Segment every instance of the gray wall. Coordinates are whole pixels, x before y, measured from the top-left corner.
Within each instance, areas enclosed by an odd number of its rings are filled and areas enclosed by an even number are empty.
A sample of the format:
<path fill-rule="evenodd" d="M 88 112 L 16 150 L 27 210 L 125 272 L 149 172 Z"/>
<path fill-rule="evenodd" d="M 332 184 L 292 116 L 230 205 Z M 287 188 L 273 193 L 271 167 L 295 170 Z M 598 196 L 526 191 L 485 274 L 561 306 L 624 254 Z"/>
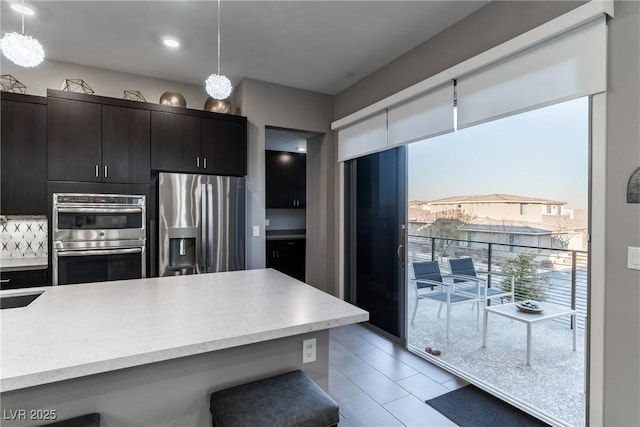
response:
<path fill-rule="evenodd" d="M 497 1 L 487 5 L 408 52 L 335 96 L 335 118 L 339 119 L 349 114 L 455 65 L 552 19 L 580 5 L 584 1 Z"/>
<path fill-rule="evenodd" d="M 640 164 L 640 67 L 640 3 L 636 1 L 615 2 L 615 18 L 609 22 L 609 50 L 607 108 L 606 236 L 605 347 L 604 398 L 605 426 L 640 426 L 640 272 L 626 269 L 628 246 L 640 246 L 640 204 L 626 204 L 626 185 L 631 174 Z"/>
<path fill-rule="evenodd" d="M 309 140 L 307 146 L 307 215 L 306 220 L 307 246 L 306 282 L 329 293 L 337 294 L 337 282 L 335 278 L 335 258 L 334 249 L 336 240 L 335 195 L 333 191 L 337 166 L 334 136 L 329 126 L 333 118 L 333 97 L 322 94 L 244 78 L 239 87 L 234 99 L 239 108 L 239 113 L 248 117 L 249 125 L 248 147 L 247 208 L 248 236 L 252 236 L 251 231 L 253 226 L 260 226 L 260 236 L 247 238 L 247 268 L 263 268 L 265 264 L 265 126 L 271 126 L 319 133 L 320 135 Z"/>
<path fill-rule="evenodd" d="M 122 98 L 124 90 L 139 90 L 149 103 L 158 103 L 162 93 L 168 91 L 181 93 L 187 101 L 187 108 L 202 109 L 207 98 L 203 82 L 201 86 L 172 81 L 164 80 L 76 64 L 47 60 L 37 67 L 30 68 L 20 67 L 2 58 L 2 73 L 12 75 L 18 80 L 27 86 L 27 93 L 32 95 L 46 96 L 46 89 L 61 89 L 65 79 L 83 79 L 94 90 L 96 95 L 118 98 Z"/>
<path fill-rule="evenodd" d="M 625 195 L 626 183 L 634 169 L 640 165 L 639 95 L 639 3 L 635 1 L 615 2 L 615 18 L 609 22 L 609 54 L 606 186 L 607 190 L 606 255 L 605 358 L 604 425 L 629 426 L 640 426 L 639 404 L 640 398 L 640 272 L 626 269 L 626 251 L 628 246 L 640 246 L 640 204 L 626 204 Z M 524 32 L 580 5 L 582 2 L 499 2 L 491 3 L 371 75 L 366 77 L 335 97 L 335 118 L 339 119 Z"/>

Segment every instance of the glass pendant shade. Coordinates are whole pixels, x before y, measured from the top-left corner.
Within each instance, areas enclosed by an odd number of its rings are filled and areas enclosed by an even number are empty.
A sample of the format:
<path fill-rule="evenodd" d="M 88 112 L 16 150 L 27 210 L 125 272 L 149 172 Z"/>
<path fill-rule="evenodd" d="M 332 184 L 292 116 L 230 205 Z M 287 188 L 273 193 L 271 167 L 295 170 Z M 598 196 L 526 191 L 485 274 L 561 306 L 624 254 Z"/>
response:
<path fill-rule="evenodd" d="M 232 91 L 232 86 L 230 80 L 226 76 L 217 74 L 211 74 L 205 82 L 206 91 L 211 97 L 215 99 L 222 100 L 227 99 L 230 95 Z"/>
<path fill-rule="evenodd" d="M 25 67 L 32 67 L 36 66 L 42 62 L 44 58 L 44 51 L 42 46 L 38 40 L 27 35 L 14 32 L 8 33 L 0 40 L 0 48 L 5 56 L 17 65 Z"/>

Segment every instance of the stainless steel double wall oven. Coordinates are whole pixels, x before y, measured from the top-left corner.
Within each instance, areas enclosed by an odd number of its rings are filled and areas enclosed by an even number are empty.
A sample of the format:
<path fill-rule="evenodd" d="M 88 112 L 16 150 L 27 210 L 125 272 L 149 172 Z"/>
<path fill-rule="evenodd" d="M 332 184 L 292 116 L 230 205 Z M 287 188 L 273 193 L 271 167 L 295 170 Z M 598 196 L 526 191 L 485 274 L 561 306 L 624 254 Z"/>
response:
<path fill-rule="evenodd" d="M 52 228 L 52 285 L 58 285 L 117 280 L 140 278 L 146 277 L 146 200 L 144 195 L 87 194 L 74 193 L 53 193 Z"/>

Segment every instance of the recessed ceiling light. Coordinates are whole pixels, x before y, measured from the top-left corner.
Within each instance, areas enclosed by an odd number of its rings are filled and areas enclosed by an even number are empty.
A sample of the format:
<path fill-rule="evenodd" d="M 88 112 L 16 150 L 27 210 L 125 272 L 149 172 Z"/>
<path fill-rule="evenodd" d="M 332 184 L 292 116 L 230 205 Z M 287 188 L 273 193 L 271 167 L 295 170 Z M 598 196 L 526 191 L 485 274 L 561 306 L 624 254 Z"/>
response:
<path fill-rule="evenodd" d="M 180 43 L 176 38 L 170 37 L 166 37 L 162 39 L 163 44 L 168 47 L 172 48 L 176 48 L 180 47 Z"/>
<path fill-rule="evenodd" d="M 31 16 L 35 14 L 34 10 L 28 7 L 21 4 L 15 4 L 11 5 L 11 8 L 16 12 L 23 15 Z"/>
<path fill-rule="evenodd" d="M 298 146 L 297 151 L 301 152 L 305 152 L 307 150 L 303 147 L 299 147 Z"/>

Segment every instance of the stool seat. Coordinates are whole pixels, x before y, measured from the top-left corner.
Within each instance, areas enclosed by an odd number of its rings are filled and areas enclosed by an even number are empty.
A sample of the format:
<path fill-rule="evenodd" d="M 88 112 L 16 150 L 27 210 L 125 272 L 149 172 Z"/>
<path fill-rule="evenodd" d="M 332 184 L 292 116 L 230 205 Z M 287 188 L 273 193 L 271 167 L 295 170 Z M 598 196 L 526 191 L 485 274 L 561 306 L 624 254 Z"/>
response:
<path fill-rule="evenodd" d="M 93 413 L 59 421 L 41 426 L 42 427 L 100 427 L 100 414 L 96 413 Z"/>
<path fill-rule="evenodd" d="M 211 394 L 210 407 L 213 418 L 213 426 L 290 426 L 311 427 L 334 426 L 338 424 L 339 418 L 339 409 L 337 403 L 303 372 L 299 370 L 287 373 L 218 391 Z"/>

